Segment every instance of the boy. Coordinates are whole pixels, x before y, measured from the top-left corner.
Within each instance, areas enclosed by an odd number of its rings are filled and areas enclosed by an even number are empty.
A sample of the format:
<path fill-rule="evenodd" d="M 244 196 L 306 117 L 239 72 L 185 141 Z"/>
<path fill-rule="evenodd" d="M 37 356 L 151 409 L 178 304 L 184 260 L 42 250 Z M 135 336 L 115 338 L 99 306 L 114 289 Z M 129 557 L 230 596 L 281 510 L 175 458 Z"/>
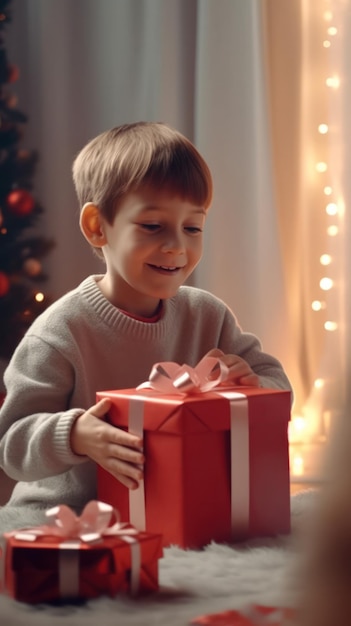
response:
<path fill-rule="evenodd" d="M 78 154 L 73 167 L 73 177 L 81 209 L 80 224 L 83 235 L 106 264 L 104 275 L 89 277 L 46 310 L 33 324 L 17 348 L 4 376 L 7 394 L 0 416 L 0 465 L 8 475 L 18 481 L 8 505 L 1 511 L 8 523 L 10 511 L 26 510 L 26 518 L 12 517 L 12 525 L 42 520 L 42 512 L 53 504 L 64 503 L 79 512 L 89 500 L 96 498 L 96 462 L 104 467 L 129 488 L 134 489 L 142 477 L 144 459 L 141 439 L 109 425 L 103 420 L 110 403 L 104 400 L 94 404 L 97 390 L 135 387 L 147 379 L 153 364 L 162 361 L 172 361 L 193 366 L 207 353 L 217 356 L 228 365 L 232 384 L 291 389 L 280 362 L 263 352 L 257 337 L 242 331 L 232 313 L 224 303 L 207 292 L 182 285 L 193 271 L 202 256 L 203 230 L 212 196 L 212 181 L 208 166 L 193 145 L 180 133 L 163 124 L 142 122 L 115 128 L 96 137 Z"/>

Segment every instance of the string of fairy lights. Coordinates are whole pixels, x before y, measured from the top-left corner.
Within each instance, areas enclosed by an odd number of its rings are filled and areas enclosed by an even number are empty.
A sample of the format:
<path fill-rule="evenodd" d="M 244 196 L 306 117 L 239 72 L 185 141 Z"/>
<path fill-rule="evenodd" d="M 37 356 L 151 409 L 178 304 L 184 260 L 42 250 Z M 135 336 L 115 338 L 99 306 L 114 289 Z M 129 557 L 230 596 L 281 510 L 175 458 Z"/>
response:
<path fill-rule="evenodd" d="M 343 209 L 342 204 L 340 199 L 336 200 L 337 191 L 328 181 L 328 184 L 323 184 L 323 192 L 326 198 L 325 209 L 326 215 L 331 218 L 331 222 L 327 227 L 326 233 L 329 238 L 337 238 L 339 234 L 339 221 L 342 216 Z M 333 24 L 334 16 L 332 10 L 324 10 L 323 17 L 325 24 L 325 37 L 322 43 L 323 48 L 330 49 L 335 43 L 335 39 L 338 35 L 338 28 Z M 335 284 L 334 280 L 328 273 L 328 268 L 332 266 L 334 260 L 332 255 L 328 253 L 322 253 L 319 259 L 321 266 L 326 269 L 326 273 L 320 280 L 319 285 L 322 292 L 327 292 L 335 288 Z M 340 78 L 335 72 L 325 77 L 325 85 L 327 92 L 327 97 L 335 99 L 334 94 L 340 87 Z M 321 299 L 313 300 L 311 306 L 314 312 L 327 309 L 327 303 L 322 296 Z M 339 324 L 335 319 L 327 319 L 324 323 L 324 329 L 329 332 L 337 331 Z M 330 173 L 330 164 L 326 161 L 320 161 L 316 163 L 316 171 Z M 330 135 L 329 123 L 320 123 L 318 126 L 318 131 L 320 135 Z M 319 387 L 323 386 L 323 379 L 316 379 L 315 386 Z"/>
<path fill-rule="evenodd" d="M 328 333 L 336 333 L 339 328 L 338 314 L 335 306 L 330 306 L 333 297 L 333 293 L 338 287 L 335 277 L 335 269 L 336 263 L 335 252 L 339 247 L 340 224 L 344 211 L 344 205 L 340 192 L 333 160 L 328 149 L 335 139 L 336 127 L 330 123 L 330 119 L 317 119 L 311 136 L 315 141 L 316 145 L 321 146 L 323 154 L 321 159 L 316 160 L 314 167 L 316 174 L 315 183 L 320 186 L 320 197 L 324 197 L 323 206 L 326 218 L 325 249 L 319 255 L 321 274 L 314 298 L 311 303 L 311 309 L 317 316 L 321 312 L 324 316 L 323 328 Z M 337 107 L 338 91 L 341 85 L 341 77 L 331 61 L 331 54 L 338 44 L 339 30 L 335 13 L 332 9 L 335 5 L 335 0 L 325 0 L 324 6 L 320 2 L 320 31 L 322 35 L 320 42 L 320 53 L 323 60 L 323 74 L 321 78 L 323 85 L 318 85 L 319 94 L 322 93 L 326 104 L 324 111 Z M 290 443 L 296 443 L 307 442 L 309 435 L 309 416 L 307 410 L 305 414 L 292 416 L 289 432 Z M 307 463 L 301 447 L 291 451 L 290 458 L 292 478 L 303 478 L 308 471 L 306 467 Z M 326 381 L 323 377 L 315 378 L 313 385 L 315 394 L 323 391 Z M 325 112 L 323 117 L 329 116 Z"/>

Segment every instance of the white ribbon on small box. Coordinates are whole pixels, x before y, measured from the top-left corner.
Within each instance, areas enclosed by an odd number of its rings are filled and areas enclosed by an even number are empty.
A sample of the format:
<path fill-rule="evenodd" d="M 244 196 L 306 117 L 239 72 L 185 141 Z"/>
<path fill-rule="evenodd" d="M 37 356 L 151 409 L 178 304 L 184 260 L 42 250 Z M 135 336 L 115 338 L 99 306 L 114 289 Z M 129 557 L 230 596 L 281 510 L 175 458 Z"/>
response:
<path fill-rule="evenodd" d="M 248 530 L 250 513 L 249 506 L 250 483 L 249 460 L 249 438 L 248 401 L 245 394 L 220 387 L 228 378 L 228 368 L 223 362 L 214 357 L 204 357 L 195 368 L 185 365 L 181 366 L 173 362 L 156 363 L 153 367 L 148 380 L 137 387 L 137 390 L 150 389 L 166 395 L 186 395 L 204 393 L 211 391 L 228 400 L 230 405 L 231 472 L 231 527 L 233 537 L 245 536 Z M 145 494 L 144 481 L 141 480 L 137 489 L 129 491 L 129 502 L 130 520 L 133 525 L 140 530 L 146 530 Z M 150 397 L 135 394 L 130 397 L 128 424 L 129 431 L 143 439 L 144 409 L 144 401 Z"/>

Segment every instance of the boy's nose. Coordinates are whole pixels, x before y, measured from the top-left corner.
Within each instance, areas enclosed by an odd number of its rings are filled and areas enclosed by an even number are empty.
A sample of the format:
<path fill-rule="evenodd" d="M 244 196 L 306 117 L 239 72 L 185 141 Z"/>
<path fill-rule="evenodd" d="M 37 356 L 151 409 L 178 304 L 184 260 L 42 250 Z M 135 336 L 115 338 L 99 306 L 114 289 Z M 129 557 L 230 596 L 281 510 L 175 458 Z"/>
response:
<path fill-rule="evenodd" d="M 184 245 L 183 238 L 179 235 L 175 233 L 172 233 L 167 236 L 162 243 L 161 248 L 163 252 L 178 252 L 178 253 L 183 251 L 185 246 Z"/>

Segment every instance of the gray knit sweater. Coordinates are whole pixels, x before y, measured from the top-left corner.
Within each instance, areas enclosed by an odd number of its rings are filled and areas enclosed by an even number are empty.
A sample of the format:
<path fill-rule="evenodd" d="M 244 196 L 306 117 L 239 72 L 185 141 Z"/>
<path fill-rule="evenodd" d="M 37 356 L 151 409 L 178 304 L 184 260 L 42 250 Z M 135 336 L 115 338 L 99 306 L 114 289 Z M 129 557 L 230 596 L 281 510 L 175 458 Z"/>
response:
<path fill-rule="evenodd" d="M 96 498 L 96 466 L 88 458 L 75 455 L 70 448 L 70 432 L 75 418 L 95 403 L 95 391 L 134 387 L 147 379 L 153 363 L 163 361 L 172 361 L 193 366 L 211 349 L 217 347 L 227 353 L 237 354 L 247 361 L 260 378 L 261 386 L 282 389 L 290 389 L 290 384 L 279 362 L 271 356 L 263 352 L 257 337 L 242 331 L 232 312 L 222 301 L 205 291 L 189 287 L 181 287 L 176 296 L 164 302 L 161 319 L 154 323 L 137 321 L 121 312 L 104 297 L 97 284 L 99 276 L 90 276 L 75 289 L 65 295 L 48 308 L 33 324 L 19 345 L 5 373 L 6 399 L 0 413 L 0 465 L 8 475 L 18 481 L 8 506 L 44 509 L 59 503 L 65 503 L 78 511 L 90 500 Z"/>

